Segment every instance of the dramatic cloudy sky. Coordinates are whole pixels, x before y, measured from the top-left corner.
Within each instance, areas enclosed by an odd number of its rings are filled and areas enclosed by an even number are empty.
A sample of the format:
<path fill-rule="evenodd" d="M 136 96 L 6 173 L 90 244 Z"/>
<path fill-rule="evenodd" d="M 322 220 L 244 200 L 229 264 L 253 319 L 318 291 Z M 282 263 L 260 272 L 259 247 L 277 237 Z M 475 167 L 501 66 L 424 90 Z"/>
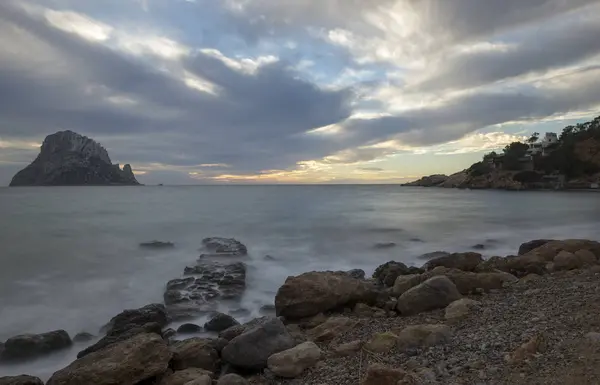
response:
<path fill-rule="evenodd" d="M 565 126 L 600 114 L 600 0 L 124 0 L 0 0 L 0 185 L 8 183 L 12 174 L 36 157 L 40 143 L 47 134 L 68 129 L 90 136 L 106 146 L 114 162 L 130 163 L 143 183 L 197 183 L 400 182 L 423 174 L 457 172 L 490 151 L 533 132 L 558 131 Z"/>

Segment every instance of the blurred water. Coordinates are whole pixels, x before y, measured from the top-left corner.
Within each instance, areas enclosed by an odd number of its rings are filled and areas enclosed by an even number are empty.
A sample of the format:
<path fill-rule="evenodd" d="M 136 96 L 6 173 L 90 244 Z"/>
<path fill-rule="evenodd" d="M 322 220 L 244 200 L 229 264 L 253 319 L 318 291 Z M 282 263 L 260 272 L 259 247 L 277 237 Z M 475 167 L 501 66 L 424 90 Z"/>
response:
<path fill-rule="evenodd" d="M 161 301 L 165 282 L 181 275 L 184 267 L 194 263 L 203 238 L 209 236 L 236 237 L 248 246 L 248 287 L 242 305 L 252 312 L 248 317 L 256 316 L 261 305 L 272 304 L 277 289 L 287 276 L 311 270 L 363 268 L 369 274 L 381 263 L 394 259 L 417 265 L 424 263 L 416 256 L 436 250 L 465 251 L 476 243 L 486 243 L 487 256 L 514 254 L 521 242 L 536 238 L 600 238 L 600 195 L 591 193 L 474 191 L 383 186 L 248 186 L 0 188 L 0 341 L 20 333 L 65 329 L 72 335 L 83 330 L 95 332 L 120 310 Z M 0 366 L 0 375 L 27 373 L 47 378 L 53 371 L 70 363 L 82 345 L 71 350 L 23 365 Z M 176 242 L 173 250 L 149 250 L 139 248 L 138 243 L 155 239 Z M 377 242 L 396 242 L 396 248 L 379 250 L 373 247 Z M 264 260 L 267 253 L 276 260 Z"/>

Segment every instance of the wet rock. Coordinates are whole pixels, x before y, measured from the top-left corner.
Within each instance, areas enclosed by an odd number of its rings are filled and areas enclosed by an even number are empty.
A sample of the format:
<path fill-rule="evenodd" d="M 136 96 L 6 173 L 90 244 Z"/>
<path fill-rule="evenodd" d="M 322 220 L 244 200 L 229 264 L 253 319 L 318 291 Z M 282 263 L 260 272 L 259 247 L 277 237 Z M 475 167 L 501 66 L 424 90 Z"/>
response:
<path fill-rule="evenodd" d="M 486 249 L 486 245 L 484 244 L 476 244 L 470 247 L 473 249 L 476 250 L 482 250 Z"/>
<path fill-rule="evenodd" d="M 175 370 L 182 370 L 190 368 L 200 368 L 211 372 L 215 372 L 218 370 L 219 362 L 219 355 L 215 348 L 213 340 L 196 337 L 180 341 L 176 341 L 171 345 L 171 349 L 174 353 L 173 357 L 172 366 Z"/>
<path fill-rule="evenodd" d="M 153 334 L 139 334 L 127 340 L 115 344 L 76 360 L 65 368 L 58 371 L 52 375 L 46 385 L 82 385 L 86 384 L 103 385 L 112 385 L 116 384 L 131 385 L 137 384 L 157 378 L 167 371 L 172 354 L 166 343 L 160 336 Z"/>
<path fill-rule="evenodd" d="M 404 349 L 430 347 L 448 342 L 451 337 L 451 330 L 448 326 L 441 324 L 424 324 L 422 325 L 414 325 L 408 326 L 401 330 L 393 330 L 397 335 L 397 345 L 399 349 Z"/>
<path fill-rule="evenodd" d="M 223 376 L 218 379 L 217 385 L 249 385 L 248 381 L 242 377 L 236 374 L 231 373 Z"/>
<path fill-rule="evenodd" d="M 310 272 L 294 277 L 288 277 L 283 285 L 279 288 L 275 300 L 277 315 L 292 319 L 298 319 L 315 315 L 321 312 L 361 302 L 369 304 L 374 303 L 378 294 L 376 288 L 369 282 L 355 279 L 343 273 L 331 272 Z"/>
<path fill-rule="evenodd" d="M 384 285 L 386 287 L 392 287 L 395 281 L 398 276 L 403 275 L 412 274 L 408 266 L 401 262 L 389 261 L 384 264 L 377 267 L 372 277 L 380 284 Z"/>
<path fill-rule="evenodd" d="M 105 328 L 107 336 L 112 336 L 121 334 L 130 329 L 143 326 L 149 323 L 156 323 L 163 327 L 167 325 L 169 321 L 166 310 L 164 305 L 160 304 L 150 304 L 137 309 L 131 309 L 125 310 L 111 319 Z"/>
<path fill-rule="evenodd" d="M 377 363 L 375 363 L 370 365 L 367 369 L 366 375 L 360 385 L 396 385 L 402 381 L 406 375 L 406 372 L 400 369 L 396 369 Z"/>
<path fill-rule="evenodd" d="M 596 344 L 600 344 L 600 333 L 596 332 L 588 332 L 584 337 L 585 340 L 591 343 Z M 1 381 L 0 383 L 1 385 Z"/>
<path fill-rule="evenodd" d="M 394 297 L 398 297 L 411 288 L 421 283 L 423 279 L 420 274 L 412 274 L 406 275 L 398 276 L 393 286 L 392 293 Z"/>
<path fill-rule="evenodd" d="M 204 328 L 209 331 L 220 332 L 229 328 L 233 326 L 240 325 L 239 322 L 229 315 L 222 313 L 216 313 L 209 321 L 204 324 Z"/>
<path fill-rule="evenodd" d="M 445 312 L 445 319 L 452 321 L 459 320 L 466 317 L 470 313 L 471 309 L 481 305 L 481 303 L 477 301 L 467 298 L 462 298 L 453 302 L 446 307 Z"/>
<path fill-rule="evenodd" d="M 284 324 L 279 319 L 275 318 L 263 324 L 255 327 L 234 338 L 222 351 L 222 356 L 223 360 L 237 367 L 250 370 L 259 370 L 267 367 L 267 360 L 272 355 L 291 348 L 295 346 L 294 340 L 287 330 Z"/>
<path fill-rule="evenodd" d="M 507 261 L 509 257 L 505 257 L 493 256 L 488 259 L 483 261 L 476 267 L 475 272 L 492 272 L 498 270 L 508 272 L 508 268 L 506 267 Z"/>
<path fill-rule="evenodd" d="M 386 332 L 384 333 L 379 333 L 374 335 L 365 343 L 364 348 L 368 351 L 374 353 L 386 353 L 392 350 L 396 346 L 398 338 L 394 333 L 390 332 Z"/>
<path fill-rule="evenodd" d="M 483 260 L 482 255 L 474 252 L 467 252 L 465 253 L 456 253 L 431 259 L 422 267 L 428 271 L 434 269 L 435 267 L 442 266 L 448 268 L 454 268 L 466 271 L 474 271 Z"/>
<path fill-rule="evenodd" d="M 73 337 L 73 342 L 87 342 L 95 338 L 91 333 L 85 332 L 80 332 Z"/>
<path fill-rule="evenodd" d="M 185 268 L 184 273 L 187 277 L 172 280 L 167 283 L 164 298 L 165 303 L 169 308 L 169 313 L 179 314 L 181 309 L 185 309 L 192 315 L 215 311 L 219 302 L 225 300 L 238 301 L 245 290 L 246 282 L 246 265 L 240 262 L 232 263 L 225 263 L 205 261 L 201 261 L 195 266 Z"/>
<path fill-rule="evenodd" d="M 460 299 L 461 295 L 456 286 L 447 276 L 438 276 L 429 279 L 405 292 L 398 299 L 397 310 L 404 315 L 416 314 L 421 312 L 445 307 L 454 301 Z"/>
<path fill-rule="evenodd" d="M 39 378 L 27 375 L 20 375 L 18 376 L 14 376 L 0 377 L 0 385 L 45 385 Z"/>
<path fill-rule="evenodd" d="M 188 368 L 188 369 L 177 371 L 171 374 L 164 376 L 158 384 L 159 385 L 185 385 L 193 381 L 197 385 L 211 385 L 212 381 L 213 373 L 202 369 L 194 368 Z"/>
<path fill-rule="evenodd" d="M 94 344 L 79 352 L 77 357 L 81 358 L 93 352 L 98 351 L 118 342 L 124 341 L 138 334 L 143 334 L 152 333 L 162 337 L 162 328 L 160 324 L 156 323 L 148 323 L 142 326 L 132 325 L 132 328 L 127 328 L 122 331 L 119 329 L 108 334 Z"/>
<path fill-rule="evenodd" d="M 223 256 L 242 256 L 247 255 L 247 248 L 245 245 L 233 238 L 211 237 L 205 238 L 202 242 L 204 247 L 209 251 L 210 255 Z"/>
<path fill-rule="evenodd" d="M 306 333 L 309 339 L 317 342 L 321 342 L 328 341 L 333 339 L 337 336 L 351 329 L 357 325 L 356 321 L 346 317 L 331 317 L 321 324 L 314 328 L 307 331 Z"/>
<path fill-rule="evenodd" d="M 229 328 L 219 333 L 219 338 L 225 339 L 229 341 L 236 337 L 253 328 L 264 324 L 272 320 L 274 318 L 269 316 L 266 316 L 254 319 L 244 324 L 240 325 L 236 325 Z"/>
<path fill-rule="evenodd" d="M 396 243 L 392 242 L 385 242 L 383 243 L 376 243 L 374 246 L 375 249 L 387 249 L 392 248 L 396 246 Z"/>
<path fill-rule="evenodd" d="M 25 334 L 12 337 L 5 341 L 3 349 L 0 356 L 0 361 L 16 361 L 34 358 L 70 347 L 72 343 L 71 339 L 66 331 L 62 330 L 58 330 L 39 334 Z"/>
<path fill-rule="evenodd" d="M 176 245 L 175 244 L 171 242 L 166 242 L 154 240 L 153 241 L 140 243 L 140 247 L 147 248 L 159 249 L 168 248 L 172 248 Z"/>
<path fill-rule="evenodd" d="M 177 332 L 177 333 L 182 334 L 188 334 L 197 333 L 202 331 L 202 327 L 198 325 L 191 323 L 185 323 L 178 327 Z"/>
<path fill-rule="evenodd" d="M 547 243 L 552 241 L 553 240 L 545 239 L 536 239 L 538 240 L 534 240 L 527 242 L 521 244 L 518 251 L 518 255 L 522 255 L 527 253 L 537 248 L 542 246 Z"/>
<path fill-rule="evenodd" d="M 595 255 L 590 251 L 585 249 L 581 249 L 572 253 L 564 250 L 559 252 L 554 258 L 553 270 L 570 270 L 582 268 L 586 266 L 591 266 L 597 262 Z"/>
<path fill-rule="evenodd" d="M 600 243 L 595 241 L 579 239 L 568 239 L 566 240 L 554 240 L 546 243 L 541 246 L 534 249 L 523 255 L 523 257 L 528 256 L 535 256 L 547 262 L 551 262 L 562 250 L 570 253 L 574 253 L 580 250 L 586 250 L 591 252 L 596 258 L 600 257 Z"/>
<path fill-rule="evenodd" d="M 294 378 L 300 375 L 305 370 L 315 365 L 321 359 L 321 351 L 315 343 L 311 342 L 305 342 L 290 349 L 271 355 L 268 359 L 268 368 L 277 376 L 288 378 Z"/>
<path fill-rule="evenodd" d="M 424 260 L 429 260 L 442 257 L 448 256 L 451 254 L 450 253 L 443 251 L 436 251 L 432 252 L 423 254 L 417 258 Z"/>

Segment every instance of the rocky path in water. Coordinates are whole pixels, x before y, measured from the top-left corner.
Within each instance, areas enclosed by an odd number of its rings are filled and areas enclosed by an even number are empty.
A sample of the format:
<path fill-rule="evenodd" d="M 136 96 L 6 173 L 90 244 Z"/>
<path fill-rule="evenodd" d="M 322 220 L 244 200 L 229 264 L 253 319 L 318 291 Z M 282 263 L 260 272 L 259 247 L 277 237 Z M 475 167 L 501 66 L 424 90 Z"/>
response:
<path fill-rule="evenodd" d="M 101 339 L 81 352 L 76 361 L 53 375 L 46 385 L 112 384 L 151 385 L 231 385 L 258 384 L 335 385 L 339 384 L 392 385 L 598 384 L 600 378 L 600 243 L 586 240 L 536 240 L 522 245 L 518 256 L 484 260 L 479 253 L 438 254 L 420 269 L 392 261 L 378 267 L 370 280 L 359 272 L 312 272 L 288 278 L 276 295 L 275 304 L 278 317 L 262 317 L 241 325 L 230 315 L 216 314 L 205 326 L 184 325 L 188 331 L 213 331 L 214 338 L 193 337 L 182 340 L 172 339 L 176 332 L 168 327 L 173 318 L 165 305 L 155 304 L 122 312 L 109 321 Z M 176 297 L 174 304 L 205 311 L 229 289 L 218 284 L 229 281 L 234 294 L 243 289 L 239 274 L 221 268 L 204 271 L 213 266 L 209 256 L 201 259 L 192 277 L 170 282 L 165 300 Z M 0 346 L 0 360 L 9 362 L 30 359 L 70 346 L 71 340 L 62 330 L 38 335 L 16 336 Z M 246 248 L 219 238 L 220 246 L 210 245 L 213 250 L 231 256 L 245 255 Z M 41 380 L 28 376 L 0 377 L 0 385 L 40 385 Z"/>

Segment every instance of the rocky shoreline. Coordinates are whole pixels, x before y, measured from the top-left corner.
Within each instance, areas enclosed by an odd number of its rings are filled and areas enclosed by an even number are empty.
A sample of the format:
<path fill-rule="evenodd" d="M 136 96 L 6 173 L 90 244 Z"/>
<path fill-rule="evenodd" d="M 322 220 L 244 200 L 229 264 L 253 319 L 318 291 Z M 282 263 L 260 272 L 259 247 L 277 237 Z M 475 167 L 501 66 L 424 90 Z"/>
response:
<path fill-rule="evenodd" d="M 122 384 L 140 385 L 347 384 L 377 385 L 454 384 L 592 384 L 600 381 L 600 243 L 588 240 L 536 240 L 522 244 L 517 255 L 484 259 L 480 253 L 438 253 L 418 269 L 393 260 L 378 267 L 371 279 L 358 270 L 309 272 L 288 278 L 278 291 L 274 301 L 274 313 L 241 325 L 232 315 L 215 313 L 217 301 L 237 301 L 245 289 L 245 265 L 243 261 L 248 249 L 236 239 L 208 238 L 203 241 L 205 252 L 194 266 L 185 268 L 184 277 L 168 282 L 165 293 L 165 304 L 151 304 L 138 309 L 126 310 L 112 318 L 101 331 L 102 337 L 80 352 L 77 360 L 52 375 L 45 385 Z M 0 345 L 0 362 L 8 364 L 30 360 L 70 347 L 73 341 L 84 341 L 94 336 L 82 333 L 71 339 L 65 331 L 59 330 L 41 334 L 15 336 Z M 184 324 L 176 331 L 169 327 L 173 320 L 206 313 L 213 314 L 205 325 Z M 24 376 L 0 377 L 0 385 L 43 385 L 39 378 Z M 185 335 L 201 330 L 213 333 L 211 338 L 195 337 L 184 339 Z"/>

